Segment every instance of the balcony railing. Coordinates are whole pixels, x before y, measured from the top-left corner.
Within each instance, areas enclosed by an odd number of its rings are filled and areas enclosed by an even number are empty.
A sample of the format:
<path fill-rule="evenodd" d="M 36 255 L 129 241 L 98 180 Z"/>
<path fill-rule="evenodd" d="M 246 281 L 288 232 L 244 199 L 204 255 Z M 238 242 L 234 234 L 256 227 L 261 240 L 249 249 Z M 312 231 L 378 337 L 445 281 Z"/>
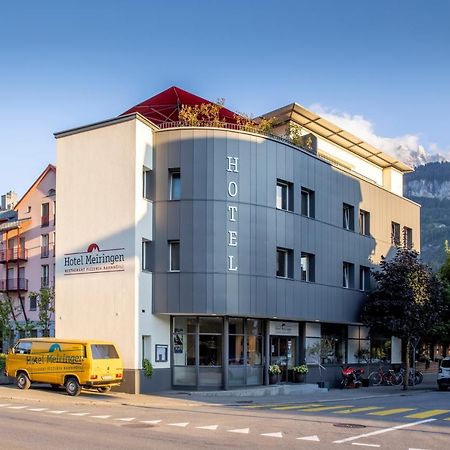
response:
<path fill-rule="evenodd" d="M 22 278 L 16 279 L 18 278 L 14 278 L 12 279 L 6 279 L 0 280 L 0 292 L 25 291 L 29 290 L 28 289 L 28 279 Z"/>
<path fill-rule="evenodd" d="M 0 250 L 0 263 L 13 262 L 20 260 L 25 262 L 28 258 L 28 253 L 26 249 L 24 248 L 14 247 L 6 250 Z"/>

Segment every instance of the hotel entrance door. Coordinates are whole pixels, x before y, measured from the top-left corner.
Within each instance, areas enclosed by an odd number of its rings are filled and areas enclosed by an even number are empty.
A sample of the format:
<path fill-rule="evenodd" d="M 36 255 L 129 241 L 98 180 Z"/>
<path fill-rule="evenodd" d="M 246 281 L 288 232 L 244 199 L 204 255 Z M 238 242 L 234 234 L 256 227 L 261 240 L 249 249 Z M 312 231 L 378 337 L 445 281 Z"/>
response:
<path fill-rule="evenodd" d="M 271 336 L 271 357 L 270 364 L 278 364 L 281 369 L 280 381 L 284 382 L 293 381 L 293 376 L 292 369 L 295 365 L 296 357 L 296 336 Z"/>

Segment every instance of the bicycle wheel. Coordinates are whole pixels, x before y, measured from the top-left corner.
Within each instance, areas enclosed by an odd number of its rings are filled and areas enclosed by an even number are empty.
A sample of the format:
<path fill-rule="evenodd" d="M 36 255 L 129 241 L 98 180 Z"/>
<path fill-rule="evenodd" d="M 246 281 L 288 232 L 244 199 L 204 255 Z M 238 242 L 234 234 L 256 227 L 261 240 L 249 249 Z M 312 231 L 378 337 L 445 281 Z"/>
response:
<path fill-rule="evenodd" d="M 423 381 L 423 373 L 419 371 L 416 371 L 415 376 L 415 383 L 417 384 L 421 384 Z"/>
<path fill-rule="evenodd" d="M 397 372 L 393 374 L 393 384 L 397 386 L 402 384 L 403 382 L 403 375 L 399 372 Z"/>
<path fill-rule="evenodd" d="M 369 378 L 369 383 L 373 385 L 380 385 L 382 380 L 382 377 L 380 373 L 378 372 L 373 372 L 369 375 L 368 380 Z"/>

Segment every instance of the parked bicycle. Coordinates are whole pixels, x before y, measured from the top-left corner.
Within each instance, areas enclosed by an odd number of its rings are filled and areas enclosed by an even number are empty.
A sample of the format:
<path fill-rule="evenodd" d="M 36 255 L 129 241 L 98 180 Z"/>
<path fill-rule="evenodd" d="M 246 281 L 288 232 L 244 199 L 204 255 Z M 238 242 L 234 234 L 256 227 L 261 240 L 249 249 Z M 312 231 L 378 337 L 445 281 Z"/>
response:
<path fill-rule="evenodd" d="M 421 384 L 423 380 L 423 373 L 420 371 L 412 369 L 410 369 L 408 382 L 409 386 L 412 386 Z M 403 367 L 401 368 L 400 368 L 398 372 L 402 377 L 402 383 L 405 376 L 406 371 Z"/>
<path fill-rule="evenodd" d="M 400 385 L 403 381 L 403 374 L 402 374 L 391 369 L 385 370 L 381 367 L 376 371 L 369 373 L 369 382 L 373 385 Z"/>

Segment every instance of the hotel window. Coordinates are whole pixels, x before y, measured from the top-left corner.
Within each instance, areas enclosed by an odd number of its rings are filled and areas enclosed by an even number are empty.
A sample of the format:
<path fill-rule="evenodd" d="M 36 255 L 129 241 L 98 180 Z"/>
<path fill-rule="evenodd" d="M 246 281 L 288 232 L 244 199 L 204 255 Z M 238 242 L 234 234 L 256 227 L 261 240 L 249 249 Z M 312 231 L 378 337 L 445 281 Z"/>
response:
<path fill-rule="evenodd" d="M 412 229 L 405 226 L 403 229 L 404 237 L 404 244 L 407 249 L 412 249 L 413 247 L 413 240 Z"/>
<path fill-rule="evenodd" d="M 180 241 L 169 241 L 169 263 L 170 271 L 180 271 Z"/>
<path fill-rule="evenodd" d="M 151 200 L 152 177 L 152 171 L 146 167 L 144 165 L 143 170 L 143 198 L 149 200 Z"/>
<path fill-rule="evenodd" d="M 142 271 L 151 271 L 151 241 L 146 239 L 142 239 Z"/>
<path fill-rule="evenodd" d="M 344 262 L 343 265 L 343 287 L 346 288 L 353 288 L 354 286 L 354 264 L 346 262 Z"/>
<path fill-rule="evenodd" d="M 344 203 L 343 204 L 343 227 L 344 229 L 354 231 L 354 207 L 351 205 Z"/>
<path fill-rule="evenodd" d="M 44 234 L 42 235 L 41 236 L 41 258 L 47 258 L 49 255 L 49 236 L 48 234 Z"/>
<path fill-rule="evenodd" d="M 315 256 L 312 254 L 301 252 L 301 280 L 308 282 L 315 282 Z"/>
<path fill-rule="evenodd" d="M 369 268 L 364 266 L 360 266 L 360 268 L 359 289 L 362 291 L 368 291 L 370 288 L 370 270 Z"/>
<path fill-rule="evenodd" d="M 181 196 L 181 177 L 180 170 L 178 169 L 170 169 L 169 171 L 170 187 L 170 200 L 179 200 Z"/>
<path fill-rule="evenodd" d="M 293 187 L 292 183 L 277 179 L 276 192 L 276 205 L 277 209 L 281 209 L 286 210 L 293 211 L 292 191 Z"/>
<path fill-rule="evenodd" d="M 399 224 L 395 222 L 391 222 L 391 243 L 396 246 L 400 246 L 401 241 L 400 238 L 400 224 Z"/>
<path fill-rule="evenodd" d="M 56 226 L 56 201 L 54 201 L 53 204 L 53 225 Z"/>
<path fill-rule="evenodd" d="M 293 278 L 293 272 L 292 268 L 293 264 L 292 257 L 292 250 L 288 249 L 281 248 L 277 248 L 277 265 L 276 276 L 283 278 Z"/>
<path fill-rule="evenodd" d="M 359 215 L 359 233 L 366 236 L 370 235 L 370 213 L 366 211 L 362 210 L 360 210 Z"/>
<path fill-rule="evenodd" d="M 49 224 L 49 203 L 45 203 L 41 205 L 41 227 L 47 227 Z"/>
<path fill-rule="evenodd" d="M 32 311 L 36 311 L 37 307 L 37 296 L 35 295 L 30 295 L 29 298 L 29 310 Z"/>
<path fill-rule="evenodd" d="M 49 265 L 42 265 L 41 268 L 41 288 L 45 288 L 49 287 Z"/>
<path fill-rule="evenodd" d="M 314 218 L 315 216 L 315 198 L 314 191 L 310 190 L 306 188 L 302 187 L 301 190 L 301 215 L 308 217 Z"/>

